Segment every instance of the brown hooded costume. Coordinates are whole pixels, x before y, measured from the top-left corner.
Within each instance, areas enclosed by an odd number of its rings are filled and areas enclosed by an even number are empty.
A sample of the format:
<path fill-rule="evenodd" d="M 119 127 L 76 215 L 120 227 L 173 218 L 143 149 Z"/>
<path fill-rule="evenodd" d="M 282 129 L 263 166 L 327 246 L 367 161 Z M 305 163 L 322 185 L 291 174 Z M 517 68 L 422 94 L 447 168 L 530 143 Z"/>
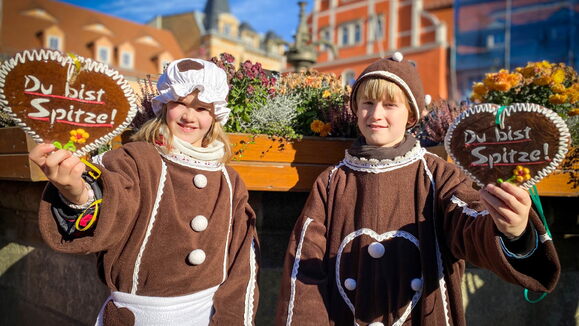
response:
<path fill-rule="evenodd" d="M 510 242 L 501 236 L 489 214 L 480 203 L 478 191 L 473 189 L 470 181 L 459 168 L 424 150 L 411 135 L 407 135 L 402 143 L 390 149 L 366 145 L 363 139 L 356 142 L 339 164 L 326 170 L 317 178 L 307 202 L 291 236 L 286 257 L 276 321 L 279 325 L 465 325 L 461 293 L 461 281 L 466 261 L 490 270 L 505 280 L 536 291 L 551 291 L 557 283 L 560 267 L 554 246 L 536 214 L 531 211 L 528 228 L 521 239 Z M 424 104 L 424 96 L 416 70 L 408 61 L 383 59 L 369 66 L 354 84 L 352 102 L 360 82 L 367 78 L 383 78 L 398 84 L 409 98 L 411 107 L 418 115 Z"/>

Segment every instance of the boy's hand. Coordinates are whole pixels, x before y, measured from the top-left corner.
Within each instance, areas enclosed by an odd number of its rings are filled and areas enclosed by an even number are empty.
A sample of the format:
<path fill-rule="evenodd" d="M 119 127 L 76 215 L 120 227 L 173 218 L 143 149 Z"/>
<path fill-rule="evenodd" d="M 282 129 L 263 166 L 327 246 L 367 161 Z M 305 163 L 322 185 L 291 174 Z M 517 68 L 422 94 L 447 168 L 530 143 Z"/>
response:
<path fill-rule="evenodd" d="M 528 192 L 509 182 L 504 182 L 498 186 L 490 184 L 479 191 L 481 199 L 484 204 L 491 215 L 495 224 L 500 232 L 510 238 L 518 237 L 524 232 L 527 226 L 531 204 L 531 200 Z"/>
<path fill-rule="evenodd" d="M 85 170 L 85 166 L 79 158 L 73 155 L 70 151 L 64 150 L 59 150 L 55 151 L 55 146 L 51 144 L 39 144 L 30 151 L 29 156 L 30 160 L 39 166 L 49 180 L 60 192 L 63 196 L 71 202 L 77 204 L 84 204 L 88 199 L 88 195 L 82 178 L 82 174 Z"/>

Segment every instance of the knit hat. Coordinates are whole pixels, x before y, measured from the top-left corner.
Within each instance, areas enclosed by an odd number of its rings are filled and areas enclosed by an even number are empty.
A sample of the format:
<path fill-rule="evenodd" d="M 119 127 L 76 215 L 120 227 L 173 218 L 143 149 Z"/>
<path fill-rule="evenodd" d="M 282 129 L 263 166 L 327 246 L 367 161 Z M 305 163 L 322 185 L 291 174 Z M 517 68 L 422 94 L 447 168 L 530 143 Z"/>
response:
<path fill-rule="evenodd" d="M 363 71 L 358 79 L 354 83 L 350 100 L 350 105 L 355 115 L 357 110 L 356 98 L 357 92 L 359 87 L 364 80 L 375 78 L 385 79 L 398 85 L 408 98 L 411 108 L 414 112 L 416 117 L 415 123 L 407 127 L 412 127 L 417 123 L 420 118 L 420 112 L 424 109 L 426 105 L 430 104 L 431 98 L 429 94 L 425 96 L 421 80 L 417 70 L 414 64 L 407 60 L 403 60 L 403 55 L 399 52 L 395 52 L 391 58 L 385 58 L 377 61 L 371 64 Z"/>
<path fill-rule="evenodd" d="M 225 71 L 212 62 L 200 59 L 186 58 L 171 62 L 164 73 L 162 74 L 157 83 L 157 88 L 160 94 L 152 99 L 152 107 L 155 114 L 159 115 L 162 110 L 163 104 L 177 100 L 190 94 L 195 90 L 199 90 L 198 99 L 203 102 L 213 104 L 215 117 L 223 126 L 227 122 L 229 114 L 231 110 L 227 107 L 227 97 L 229 88 Z"/>

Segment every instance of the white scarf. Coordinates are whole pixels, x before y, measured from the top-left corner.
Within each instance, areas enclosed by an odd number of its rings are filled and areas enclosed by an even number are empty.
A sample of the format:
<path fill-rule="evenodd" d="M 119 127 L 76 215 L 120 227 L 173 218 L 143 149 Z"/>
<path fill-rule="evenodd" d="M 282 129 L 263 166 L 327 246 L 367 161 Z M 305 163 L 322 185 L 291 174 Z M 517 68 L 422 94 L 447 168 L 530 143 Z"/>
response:
<path fill-rule="evenodd" d="M 220 141 L 215 140 L 206 147 L 202 147 L 194 146 L 186 142 L 175 136 L 173 138 L 173 146 L 172 153 L 188 156 L 196 160 L 205 161 L 215 162 L 219 162 L 223 158 L 224 154 L 224 143 Z"/>

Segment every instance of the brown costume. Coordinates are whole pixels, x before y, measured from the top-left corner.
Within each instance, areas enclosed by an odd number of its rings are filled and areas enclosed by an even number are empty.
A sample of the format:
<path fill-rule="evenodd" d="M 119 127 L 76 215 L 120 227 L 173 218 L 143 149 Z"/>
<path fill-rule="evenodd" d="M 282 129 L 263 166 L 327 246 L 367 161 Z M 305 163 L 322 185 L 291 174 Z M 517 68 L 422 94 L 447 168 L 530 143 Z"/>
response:
<path fill-rule="evenodd" d="M 366 151 L 355 145 L 340 164 L 323 172 L 318 178 L 291 236 L 285 263 L 281 294 L 277 316 L 277 325 L 378 325 L 465 325 L 461 294 L 461 281 L 466 261 L 490 270 L 505 280 L 536 291 L 551 291 L 557 282 L 560 268 L 555 249 L 539 219 L 533 212 L 530 219 L 538 232 L 540 240 L 526 258 L 508 258 L 501 247 L 502 241 L 491 217 L 478 200 L 478 192 L 471 187 L 471 183 L 457 167 L 424 150 L 412 137 L 408 137 L 398 148 L 382 148 Z"/>
<path fill-rule="evenodd" d="M 255 215 L 247 202 L 248 194 L 243 182 L 234 170 L 219 163 L 196 161 L 189 157 L 160 155 L 155 146 L 147 143 L 135 142 L 109 152 L 101 158 L 103 202 L 95 228 L 81 237 L 64 237 L 51 212 L 51 206 L 60 203 L 57 191 L 49 185 L 40 206 L 40 230 L 45 240 L 53 249 L 68 253 L 89 253 L 100 252 L 100 272 L 111 291 L 118 291 L 142 296 L 171 297 L 187 295 L 218 286 L 213 299 L 214 313 L 210 323 L 222 325 L 251 325 L 258 303 L 256 250 L 258 245 L 255 229 Z M 133 317 L 127 309 L 115 309 L 115 305 L 109 302 L 104 314 L 105 325 L 120 325 L 131 321 Z M 190 253 L 196 249 L 202 254 L 191 258 Z M 194 218 L 208 223 L 191 223 Z"/>
<path fill-rule="evenodd" d="M 487 268 L 506 280 L 537 291 L 552 291 L 558 279 L 560 270 L 558 258 L 551 240 L 536 215 L 531 213 L 531 225 L 520 240 L 512 242 L 500 236 L 489 213 L 483 210 L 476 191 L 472 188 L 470 180 L 455 166 L 425 151 L 411 135 L 393 148 L 368 146 L 363 139 L 355 143 L 342 162 L 322 173 L 318 178 L 290 239 L 277 316 L 277 325 L 465 325 L 461 294 L 461 281 L 465 261 Z M 396 84 L 407 97 L 409 109 L 417 119 L 431 97 L 425 96 L 419 76 L 413 63 L 403 60 L 402 53 L 395 53 L 392 58 L 378 60 L 367 67 L 354 84 L 351 106 L 356 112 L 358 89 L 363 81 L 369 79 L 383 79 Z"/>

